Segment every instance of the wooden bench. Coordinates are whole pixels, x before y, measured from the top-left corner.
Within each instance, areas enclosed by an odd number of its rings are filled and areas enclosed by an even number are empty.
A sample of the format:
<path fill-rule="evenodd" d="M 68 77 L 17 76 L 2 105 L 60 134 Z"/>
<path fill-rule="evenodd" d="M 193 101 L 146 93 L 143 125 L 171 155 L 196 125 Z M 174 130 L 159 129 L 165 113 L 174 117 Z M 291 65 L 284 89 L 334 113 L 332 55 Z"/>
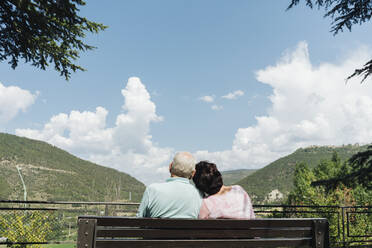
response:
<path fill-rule="evenodd" d="M 329 247 L 329 229 L 327 219 L 320 218 L 296 219 L 265 219 L 243 220 L 220 219 L 214 220 L 170 219 L 132 218 L 116 217 L 82 216 L 78 218 L 78 231 L 77 248 L 109 248 L 132 247 L 161 247 L 186 248 L 195 247 L 199 248 L 206 247 L 226 248 L 235 247 L 301 247 L 324 248 Z"/>

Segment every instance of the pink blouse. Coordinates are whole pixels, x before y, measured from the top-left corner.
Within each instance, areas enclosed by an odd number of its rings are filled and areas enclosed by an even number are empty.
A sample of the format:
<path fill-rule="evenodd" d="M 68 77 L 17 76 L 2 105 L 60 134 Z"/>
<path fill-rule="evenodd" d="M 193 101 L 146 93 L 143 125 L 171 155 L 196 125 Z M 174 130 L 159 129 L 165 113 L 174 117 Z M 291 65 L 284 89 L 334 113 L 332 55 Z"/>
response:
<path fill-rule="evenodd" d="M 231 190 L 225 193 L 212 195 L 204 199 L 199 213 L 199 219 L 206 219 L 210 218 L 215 219 L 220 218 L 243 219 L 250 219 L 255 218 L 255 216 L 250 198 L 246 192 L 240 185 L 231 186 Z"/>

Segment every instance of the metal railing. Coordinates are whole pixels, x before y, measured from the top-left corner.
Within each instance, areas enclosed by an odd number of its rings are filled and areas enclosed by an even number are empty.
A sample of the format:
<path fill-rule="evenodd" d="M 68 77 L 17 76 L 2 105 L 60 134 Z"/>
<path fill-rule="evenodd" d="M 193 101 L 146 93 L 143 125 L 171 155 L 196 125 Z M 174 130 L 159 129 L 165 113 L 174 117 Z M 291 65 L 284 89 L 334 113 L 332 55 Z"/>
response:
<path fill-rule="evenodd" d="M 0 200 L 0 248 L 1 244 L 18 248 L 28 245 L 59 244 L 71 244 L 70 248 L 75 247 L 77 233 L 77 216 L 82 215 L 123 216 L 134 216 L 140 203 L 116 202 L 74 202 L 52 201 L 22 201 Z M 323 217 L 328 219 L 330 223 L 330 238 L 332 247 L 372 247 L 372 206 L 320 206 L 300 205 L 296 206 L 288 205 L 254 205 L 254 209 L 257 217 L 262 218 L 268 217 L 275 218 L 280 218 Z"/>
<path fill-rule="evenodd" d="M 74 202 L 52 201 L 22 201 L 0 200 L 0 246 L 5 245 L 20 248 L 26 245 L 32 245 L 36 248 L 46 244 L 71 244 L 70 248 L 75 247 L 77 235 L 77 217 L 81 215 L 116 216 L 135 216 L 139 203 L 105 202 Z"/>
<path fill-rule="evenodd" d="M 287 218 L 313 218 L 320 217 L 327 218 L 330 224 L 330 235 L 331 247 L 335 248 L 338 247 L 351 247 L 355 248 L 360 247 L 372 247 L 372 206 L 325 206 L 303 205 L 299 205 L 295 206 L 291 205 L 254 205 L 254 209 L 257 216 L 262 217 Z"/>

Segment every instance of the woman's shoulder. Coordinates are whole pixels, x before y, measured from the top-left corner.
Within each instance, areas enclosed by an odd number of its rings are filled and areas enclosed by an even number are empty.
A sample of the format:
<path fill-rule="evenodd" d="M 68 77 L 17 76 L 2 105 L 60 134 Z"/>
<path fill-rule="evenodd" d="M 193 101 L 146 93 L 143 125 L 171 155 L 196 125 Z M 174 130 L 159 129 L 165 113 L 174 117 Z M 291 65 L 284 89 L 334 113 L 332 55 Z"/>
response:
<path fill-rule="evenodd" d="M 248 194 L 244 188 L 239 185 L 233 185 L 232 187 L 232 191 L 236 193 L 241 194 L 248 195 Z"/>
<path fill-rule="evenodd" d="M 233 185 L 230 187 L 234 190 L 239 191 L 244 191 L 245 193 L 245 190 L 239 185 Z"/>

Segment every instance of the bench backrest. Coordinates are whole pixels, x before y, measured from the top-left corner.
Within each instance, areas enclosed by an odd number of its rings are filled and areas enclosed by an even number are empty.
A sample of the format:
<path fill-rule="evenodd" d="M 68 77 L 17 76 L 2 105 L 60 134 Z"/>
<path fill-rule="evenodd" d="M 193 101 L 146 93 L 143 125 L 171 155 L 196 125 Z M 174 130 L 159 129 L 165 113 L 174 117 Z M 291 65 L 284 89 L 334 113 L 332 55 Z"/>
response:
<path fill-rule="evenodd" d="M 236 220 L 225 219 L 211 220 L 170 219 L 133 218 L 113 217 L 81 216 L 78 220 L 78 233 L 77 248 L 102 248 L 135 247 L 172 247 L 176 248 L 205 247 L 256 247 L 307 247 L 320 248 L 329 247 L 328 221 L 322 218 L 308 219 L 270 219 Z"/>

